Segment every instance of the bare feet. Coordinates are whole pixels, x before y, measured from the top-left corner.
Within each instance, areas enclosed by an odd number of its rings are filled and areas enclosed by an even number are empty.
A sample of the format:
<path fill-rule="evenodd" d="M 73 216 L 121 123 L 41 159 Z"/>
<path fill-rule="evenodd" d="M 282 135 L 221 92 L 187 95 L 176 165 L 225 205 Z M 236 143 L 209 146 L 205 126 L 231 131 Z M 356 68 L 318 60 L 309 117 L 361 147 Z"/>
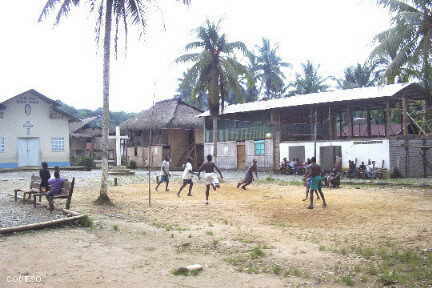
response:
<path fill-rule="evenodd" d="M 237 188 L 239 188 L 241 184 L 242 183 L 238 183 L 237 186 Z"/>
<path fill-rule="evenodd" d="M 207 200 L 205 203 L 207 206 L 209 204 Z"/>
<path fill-rule="evenodd" d="M 327 208 L 327 204 L 325 202 L 323 205 L 323 208 Z"/>
<path fill-rule="evenodd" d="M 187 193 L 187 196 L 191 196 L 193 195 L 189 193 L 188 195 Z"/>
<path fill-rule="evenodd" d="M 308 206 L 307 209 L 313 209 L 315 207 L 312 206 Z"/>
<path fill-rule="evenodd" d="M 180 197 L 180 192 L 179 193 L 178 191 L 177 196 Z"/>
<path fill-rule="evenodd" d="M 245 188 L 245 186 L 240 187 L 244 190 L 248 190 Z"/>
<path fill-rule="evenodd" d="M 309 198 L 304 198 L 306 199 L 302 199 L 302 201 L 305 201 Z"/>

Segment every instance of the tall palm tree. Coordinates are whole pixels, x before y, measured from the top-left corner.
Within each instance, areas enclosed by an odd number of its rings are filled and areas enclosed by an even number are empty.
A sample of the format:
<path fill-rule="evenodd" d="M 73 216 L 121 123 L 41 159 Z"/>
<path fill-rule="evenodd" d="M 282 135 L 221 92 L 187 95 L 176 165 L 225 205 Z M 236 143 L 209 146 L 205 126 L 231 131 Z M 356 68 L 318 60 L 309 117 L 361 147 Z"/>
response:
<path fill-rule="evenodd" d="M 104 57 L 103 66 L 103 100 L 102 145 L 103 154 L 102 155 L 102 175 L 100 193 L 97 203 L 111 203 L 107 193 L 108 189 L 107 181 L 108 175 L 108 147 L 109 125 L 110 121 L 109 116 L 109 99 L 110 77 L 110 58 L 112 49 L 111 40 L 114 35 L 114 49 L 117 56 L 118 39 L 120 28 L 124 30 L 126 40 L 129 25 L 131 24 L 138 27 L 139 35 L 143 35 L 146 24 L 145 14 L 147 1 L 141 0 L 88 0 L 90 11 L 97 13 L 96 30 L 96 39 L 100 40 L 101 28 L 104 27 L 103 46 L 103 53 Z M 39 18 L 39 23 L 53 10 L 58 7 L 55 24 L 59 24 L 62 19 L 69 15 L 71 9 L 80 5 L 85 0 L 48 0 L 43 8 Z M 184 4 L 189 4 L 191 0 L 182 0 Z M 115 29 L 114 34 L 112 31 L 113 25 Z"/>
<path fill-rule="evenodd" d="M 296 80 L 290 85 L 296 89 L 294 91 L 290 92 L 289 96 L 300 94 L 308 94 L 321 92 L 325 92 L 330 87 L 325 83 L 333 77 L 325 77 L 321 76 L 318 72 L 320 65 L 314 65 L 309 59 L 306 63 L 302 64 L 302 70 L 303 70 L 301 74 L 296 74 Z"/>
<path fill-rule="evenodd" d="M 208 99 L 207 95 L 204 91 L 200 91 L 195 95 L 192 94 L 194 87 L 187 77 L 187 73 L 185 72 L 184 71 L 182 77 L 178 79 L 178 84 L 177 93 L 175 96 L 175 98 L 179 99 L 202 110 L 208 110 L 207 97 Z"/>
<path fill-rule="evenodd" d="M 205 24 L 197 29 L 197 41 L 190 43 L 185 46 L 185 50 L 188 51 L 195 49 L 201 49 L 194 53 L 185 54 L 177 58 L 177 63 L 193 62 L 193 66 L 188 70 L 186 78 L 194 85 L 193 94 L 195 95 L 200 91 L 206 91 L 208 94 L 208 104 L 211 115 L 213 119 L 213 155 L 216 162 L 217 156 L 217 124 L 219 112 L 223 112 L 224 103 L 229 91 L 233 91 L 238 95 L 242 95 L 242 88 L 240 82 L 239 75 L 245 75 L 246 78 L 250 79 L 247 68 L 238 62 L 234 55 L 236 51 L 241 51 L 246 57 L 249 53 L 244 43 L 240 42 L 227 42 L 225 34 L 221 34 L 220 29 L 220 21 L 216 23 L 207 20 Z"/>
<path fill-rule="evenodd" d="M 261 86 L 260 91 L 264 86 L 265 90 L 264 95 L 265 93 L 264 99 L 269 99 L 274 98 L 281 94 L 281 92 L 285 86 L 284 81 L 285 77 L 283 72 L 281 70 L 282 67 L 288 67 L 292 66 L 289 63 L 283 62 L 281 58 L 277 55 L 278 49 L 276 45 L 273 49 L 271 46 L 270 40 L 263 38 L 262 41 L 262 46 L 258 48 L 257 63 L 257 67 L 258 73 L 257 77 L 261 82 Z"/>
<path fill-rule="evenodd" d="M 364 87 L 370 87 L 374 86 L 379 82 L 381 70 L 379 70 L 380 62 L 375 62 L 369 63 L 367 62 L 363 64 L 359 64 L 346 68 L 344 72 L 344 79 L 338 79 L 337 81 L 339 88 L 344 89 L 350 89 Z"/>
<path fill-rule="evenodd" d="M 432 53 L 431 49 L 432 31 L 432 1 L 428 0 L 377 0 L 378 5 L 388 8 L 394 15 L 392 19 L 393 26 L 389 29 L 377 35 L 375 38 L 379 44 L 372 53 L 376 55 L 384 52 L 382 51 L 393 49 L 394 53 L 392 60 L 386 69 L 385 76 L 391 78 L 398 74 L 403 66 L 414 67 L 421 67 L 421 79 L 427 89 L 432 89 L 432 78 L 431 59 Z M 429 104 L 432 102 L 428 99 Z"/>

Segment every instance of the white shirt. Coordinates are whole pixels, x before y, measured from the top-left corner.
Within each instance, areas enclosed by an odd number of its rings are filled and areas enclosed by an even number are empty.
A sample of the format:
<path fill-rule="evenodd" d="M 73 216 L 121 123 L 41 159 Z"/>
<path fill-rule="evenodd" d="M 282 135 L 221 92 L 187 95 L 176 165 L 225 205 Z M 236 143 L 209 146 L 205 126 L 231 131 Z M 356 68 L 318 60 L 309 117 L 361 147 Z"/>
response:
<path fill-rule="evenodd" d="M 193 174 L 191 173 L 193 168 L 192 169 L 192 164 L 189 162 L 187 162 L 185 166 L 184 173 L 183 171 L 182 179 L 185 180 L 191 179 Z"/>
<path fill-rule="evenodd" d="M 161 167 L 161 170 L 160 175 L 163 176 L 165 175 L 163 167 L 164 169 L 165 167 L 165 170 L 168 174 L 169 172 L 169 161 L 167 161 L 163 160 Z"/>

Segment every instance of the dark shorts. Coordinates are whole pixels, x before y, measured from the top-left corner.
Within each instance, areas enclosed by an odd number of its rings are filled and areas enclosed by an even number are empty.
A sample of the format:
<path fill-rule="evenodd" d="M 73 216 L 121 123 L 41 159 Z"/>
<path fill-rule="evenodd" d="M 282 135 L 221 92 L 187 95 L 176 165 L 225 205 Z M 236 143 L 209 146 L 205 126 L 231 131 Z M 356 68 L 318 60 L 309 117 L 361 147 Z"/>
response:
<path fill-rule="evenodd" d="M 193 184 L 193 183 L 192 179 L 183 179 L 183 184 Z"/>
<path fill-rule="evenodd" d="M 169 182 L 169 177 L 166 175 L 162 175 L 164 176 L 160 176 L 159 184 L 160 183 L 165 182 Z"/>

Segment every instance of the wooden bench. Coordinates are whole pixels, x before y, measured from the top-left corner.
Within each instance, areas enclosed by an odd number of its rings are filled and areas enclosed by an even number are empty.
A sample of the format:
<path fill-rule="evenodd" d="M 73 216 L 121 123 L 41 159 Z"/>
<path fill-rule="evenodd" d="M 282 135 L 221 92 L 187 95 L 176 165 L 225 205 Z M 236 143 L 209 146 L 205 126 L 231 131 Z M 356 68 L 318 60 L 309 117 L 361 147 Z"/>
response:
<path fill-rule="evenodd" d="M 53 201 L 56 199 L 66 199 L 65 209 L 69 210 L 74 189 L 75 179 L 74 177 L 71 182 L 67 181 L 67 179 L 64 183 L 64 186 L 61 193 L 56 195 L 50 196 L 48 196 L 48 193 L 44 192 L 33 194 L 33 206 L 36 207 L 37 201 L 37 197 L 39 197 L 39 202 L 41 202 L 41 200 L 42 196 L 46 196 L 49 203 L 49 207 L 51 211 L 54 209 Z"/>
<path fill-rule="evenodd" d="M 38 176 L 32 175 L 31 177 L 30 186 L 29 190 L 15 189 L 14 192 L 14 197 L 15 203 L 18 199 L 18 194 L 19 192 L 23 193 L 23 201 L 27 200 L 26 199 L 26 196 L 28 196 L 28 200 L 32 199 L 31 198 L 31 195 L 36 193 L 40 193 L 41 178 Z"/>

